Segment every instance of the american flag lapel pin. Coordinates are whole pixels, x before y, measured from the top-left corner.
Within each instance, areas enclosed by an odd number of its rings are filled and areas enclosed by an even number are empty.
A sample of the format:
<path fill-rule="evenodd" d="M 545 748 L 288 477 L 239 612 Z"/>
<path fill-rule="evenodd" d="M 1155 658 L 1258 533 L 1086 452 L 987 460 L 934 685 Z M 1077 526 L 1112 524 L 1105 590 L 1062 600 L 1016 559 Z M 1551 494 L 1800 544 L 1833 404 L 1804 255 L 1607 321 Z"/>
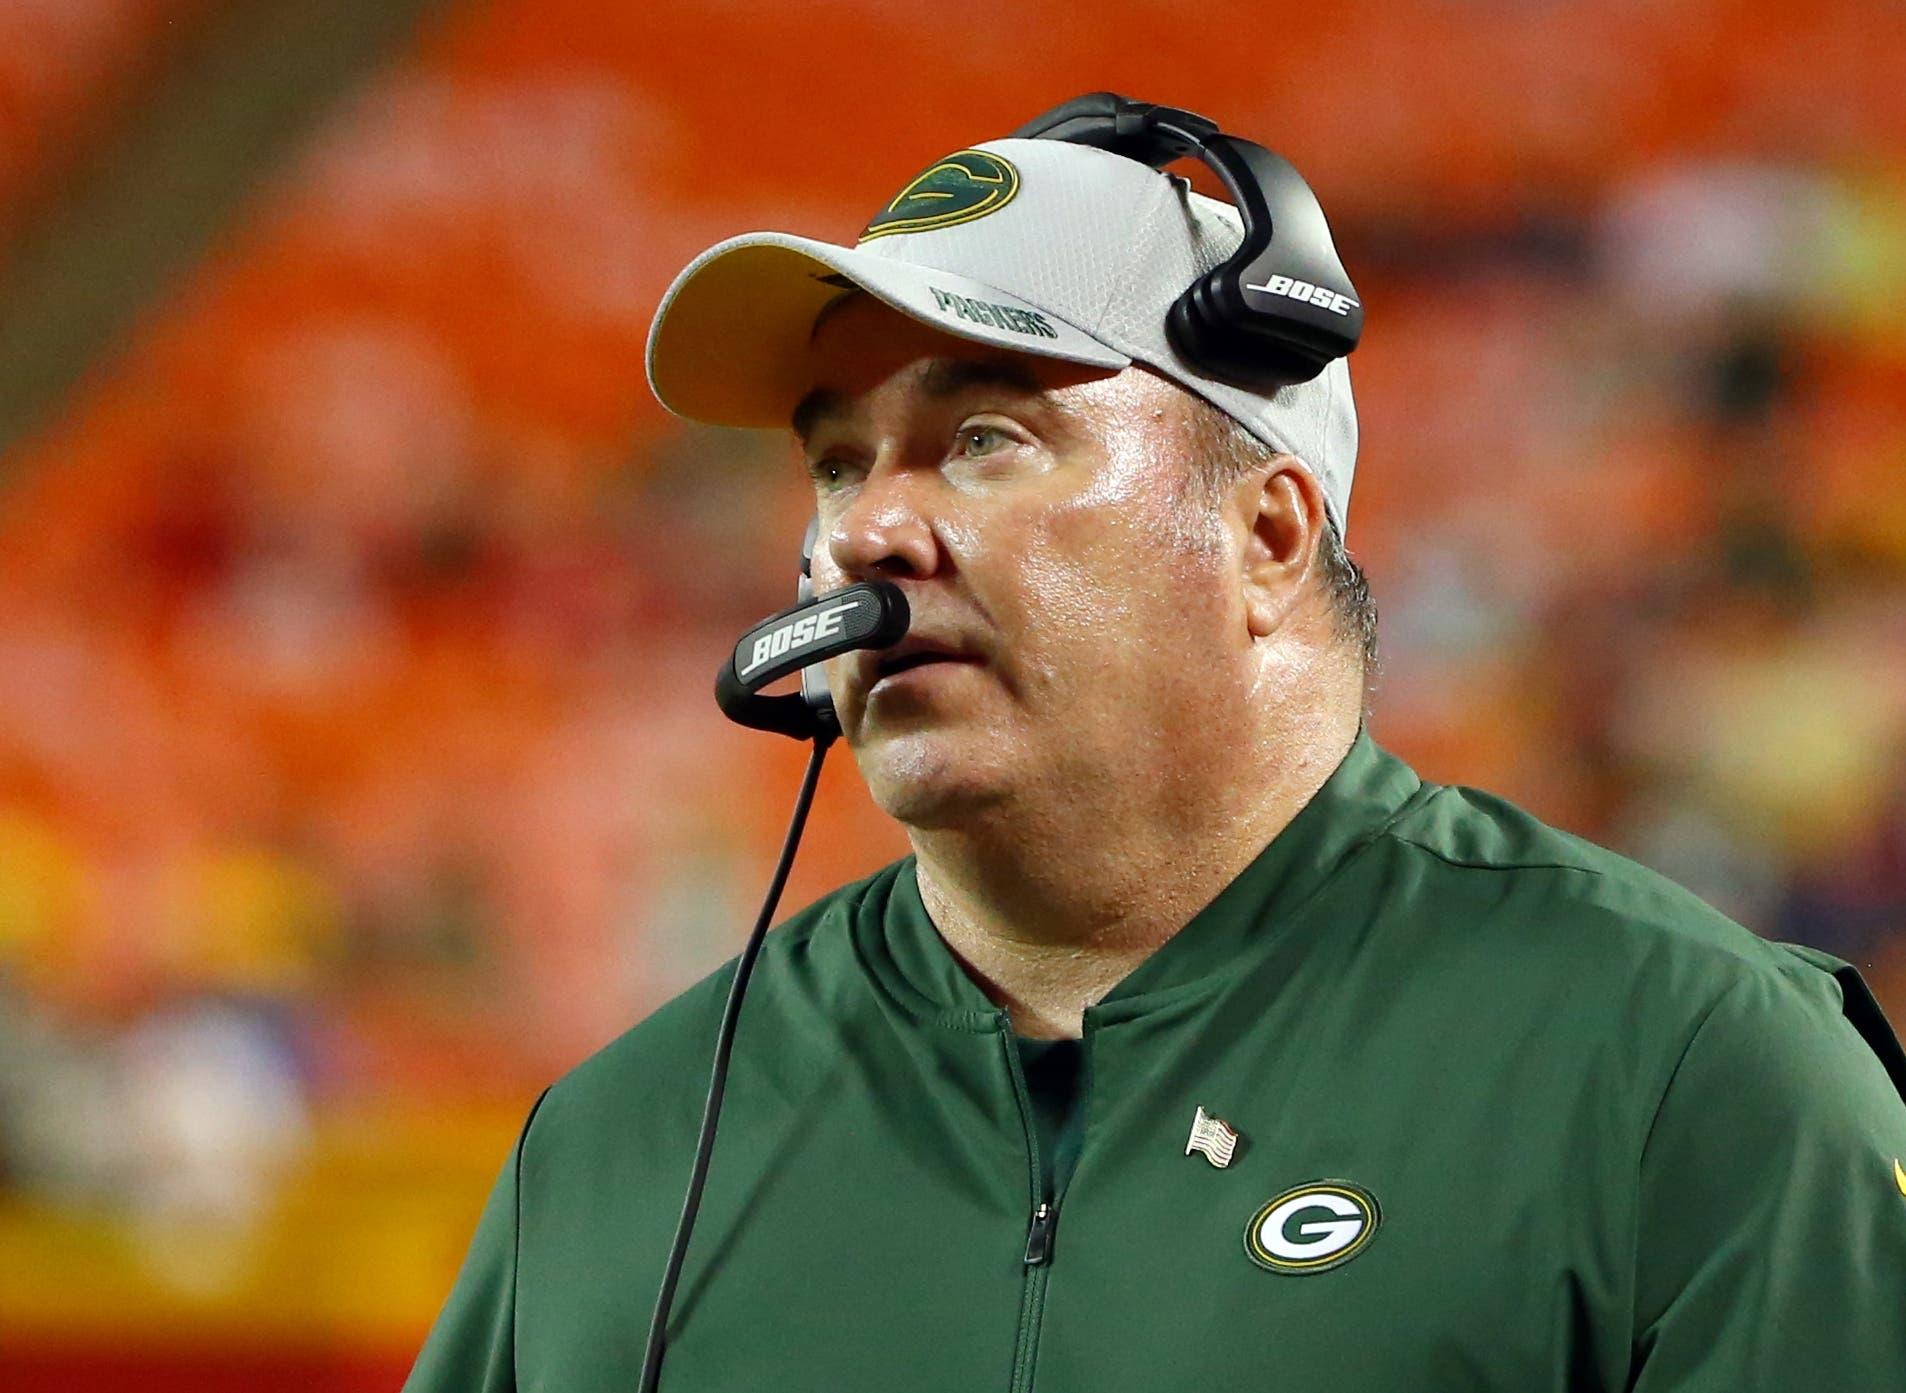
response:
<path fill-rule="evenodd" d="M 1187 1157 L 1194 1152 L 1202 1153 L 1213 1167 L 1224 1168 L 1231 1162 L 1240 1134 L 1220 1118 L 1207 1114 L 1202 1105 L 1198 1105 L 1185 1150 Z"/>

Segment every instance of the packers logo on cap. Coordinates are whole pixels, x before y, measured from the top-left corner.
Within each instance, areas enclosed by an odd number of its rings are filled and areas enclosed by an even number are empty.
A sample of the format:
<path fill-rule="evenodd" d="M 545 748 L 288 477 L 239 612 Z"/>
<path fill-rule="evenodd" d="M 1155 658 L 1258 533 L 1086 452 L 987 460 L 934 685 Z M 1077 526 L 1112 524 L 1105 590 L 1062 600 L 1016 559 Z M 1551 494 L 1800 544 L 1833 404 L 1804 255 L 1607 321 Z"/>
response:
<path fill-rule="evenodd" d="M 947 156 L 917 176 L 870 222 L 861 235 L 862 242 L 888 235 L 934 230 L 968 222 L 992 213 L 1010 202 L 1019 189 L 1020 175 L 1009 161 L 988 152 L 969 149 Z"/>

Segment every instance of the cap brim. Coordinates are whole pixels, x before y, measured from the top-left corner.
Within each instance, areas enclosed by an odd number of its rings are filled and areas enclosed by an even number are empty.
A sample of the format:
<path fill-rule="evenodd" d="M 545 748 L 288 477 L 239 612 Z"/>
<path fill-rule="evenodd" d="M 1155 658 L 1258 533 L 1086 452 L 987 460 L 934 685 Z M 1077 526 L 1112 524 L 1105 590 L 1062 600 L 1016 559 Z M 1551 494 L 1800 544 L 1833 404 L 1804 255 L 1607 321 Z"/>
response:
<path fill-rule="evenodd" d="M 652 388 L 667 409 L 692 419 L 729 426 L 784 427 L 811 384 L 807 349 L 817 315 L 850 282 L 897 310 L 947 333 L 1014 351 L 1120 370 L 1133 360 L 1059 318 L 1008 293 L 963 276 L 792 235 L 762 231 L 730 239 L 710 248 L 683 270 L 663 298 L 647 342 L 647 371 Z"/>

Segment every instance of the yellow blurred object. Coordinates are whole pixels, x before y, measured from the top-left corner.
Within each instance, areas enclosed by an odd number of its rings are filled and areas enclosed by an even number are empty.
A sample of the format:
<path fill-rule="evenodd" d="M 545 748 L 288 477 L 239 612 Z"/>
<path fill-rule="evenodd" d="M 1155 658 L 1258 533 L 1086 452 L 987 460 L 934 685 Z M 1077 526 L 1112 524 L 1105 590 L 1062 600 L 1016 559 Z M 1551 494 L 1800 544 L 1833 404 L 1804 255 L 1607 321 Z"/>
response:
<path fill-rule="evenodd" d="M 271 994 L 294 991 L 311 983 L 316 969 L 338 941 L 341 911 L 335 893 L 318 874 L 271 849 L 215 846 L 185 857 L 171 878 L 168 928 L 161 954 L 164 965 L 177 976 L 199 987 Z"/>
<path fill-rule="evenodd" d="M 86 925 L 93 906 L 92 886 L 81 850 L 49 823 L 20 809 L 0 809 L 0 967 L 15 967 L 30 984 L 53 981 L 84 955 Z"/>
<path fill-rule="evenodd" d="M 531 1099 L 516 1108 L 484 1106 L 427 1116 L 410 1107 L 343 1112 L 321 1120 L 307 1161 L 255 1230 L 130 1227 L 120 1215 L 21 1199 L 0 1192 L 0 1322 L 12 1340 L 49 1342 L 205 1340 L 298 1344 L 320 1337 L 357 1348 L 414 1344 L 433 1318 L 457 1270 L 489 1188 L 515 1141 Z M 183 1261 L 192 1246 L 210 1242 L 229 1263 Z M 216 1286 L 199 1279 L 213 1270 L 223 1274 Z M 169 1246 L 157 1253 L 144 1246 L 155 1239 Z"/>

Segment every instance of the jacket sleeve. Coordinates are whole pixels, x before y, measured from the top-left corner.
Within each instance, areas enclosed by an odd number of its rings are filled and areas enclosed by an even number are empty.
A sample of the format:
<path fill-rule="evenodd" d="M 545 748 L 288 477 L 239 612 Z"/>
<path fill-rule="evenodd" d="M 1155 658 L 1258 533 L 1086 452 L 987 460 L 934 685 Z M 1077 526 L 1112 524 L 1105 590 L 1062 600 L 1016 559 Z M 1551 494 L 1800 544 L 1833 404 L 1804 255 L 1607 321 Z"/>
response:
<path fill-rule="evenodd" d="M 402 1393 L 516 1393 L 514 1320 L 519 1213 L 518 1194 L 523 1152 L 534 1117 L 548 1093 L 547 1088 L 534 1105 L 514 1147 L 490 1193 L 459 1275 L 404 1385 Z"/>
<path fill-rule="evenodd" d="M 1755 974 L 1727 990 L 1693 1034 L 1660 1102 L 1642 1153 L 1637 1228 L 1634 1393 L 1773 1393 L 1805 1388 L 1871 1393 L 1906 1387 L 1906 1106 L 1874 1050 L 1841 1013 L 1841 986 L 1826 972 L 1797 965 L 1791 972 Z"/>

